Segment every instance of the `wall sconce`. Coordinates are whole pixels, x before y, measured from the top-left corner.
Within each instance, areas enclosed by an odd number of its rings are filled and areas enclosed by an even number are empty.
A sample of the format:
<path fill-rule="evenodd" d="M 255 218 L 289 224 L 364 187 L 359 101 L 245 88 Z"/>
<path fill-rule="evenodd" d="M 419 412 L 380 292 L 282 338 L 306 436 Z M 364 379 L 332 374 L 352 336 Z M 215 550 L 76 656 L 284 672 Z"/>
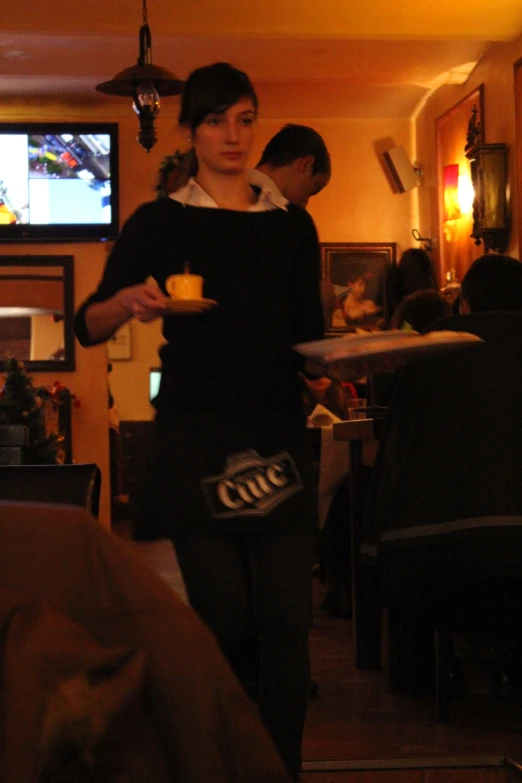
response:
<path fill-rule="evenodd" d="M 457 164 L 451 164 L 444 167 L 443 174 L 444 232 L 447 241 L 450 242 L 454 240 L 458 227 L 457 221 L 467 214 L 471 211 L 474 195 L 473 187 L 469 175 L 461 173 L 461 167 Z"/>
<path fill-rule="evenodd" d="M 117 74 L 110 80 L 97 85 L 96 90 L 105 94 L 128 97 L 133 97 L 133 107 L 138 116 L 139 130 L 137 140 L 149 152 L 157 140 L 155 122 L 160 106 L 160 96 L 172 96 L 181 94 L 183 83 L 174 74 L 167 70 L 152 64 L 152 53 L 151 34 L 147 19 L 146 0 L 143 0 L 142 13 L 143 23 L 139 31 L 139 53 L 137 65 L 126 68 Z"/>
<path fill-rule="evenodd" d="M 462 214 L 459 201 L 459 164 L 451 164 L 444 167 L 443 174 L 443 191 L 444 213 L 444 221 L 451 221 L 460 218 Z"/>
<path fill-rule="evenodd" d="M 474 198 L 474 189 L 469 175 L 461 173 L 461 167 L 457 164 L 452 164 L 444 167 L 443 178 L 444 220 L 456 220 L 471 212 Z"/>
<path fill-rule="evenodd" d="M 506 145 L 502 143 L 497 144 L 477 144 L 468 148 L 465 153 L 470 162 L 471 168 L 471 178 L 474 190 L 473 211 L 473 229 L 471 235 L 478 246 L 482 240 L 486 252 L 493 250 L 504 253 L 508 244 L 510 225 L 508 203 L 508 150 Z"/>

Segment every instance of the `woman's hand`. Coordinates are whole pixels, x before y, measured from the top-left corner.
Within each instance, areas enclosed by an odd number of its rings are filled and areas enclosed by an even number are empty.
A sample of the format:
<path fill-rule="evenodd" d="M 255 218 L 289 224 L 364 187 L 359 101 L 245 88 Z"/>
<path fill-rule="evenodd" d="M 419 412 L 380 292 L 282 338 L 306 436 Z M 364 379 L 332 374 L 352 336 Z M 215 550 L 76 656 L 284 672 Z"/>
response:
<path fill-rule="evenodd" d="M 127 312 L 138 320 L 145 323 L 152 321 L 165 314 L 165 295 L 156 283 L 146 283 L 125 288 L 120 291 L 116 296 L 119 303 Z"/>

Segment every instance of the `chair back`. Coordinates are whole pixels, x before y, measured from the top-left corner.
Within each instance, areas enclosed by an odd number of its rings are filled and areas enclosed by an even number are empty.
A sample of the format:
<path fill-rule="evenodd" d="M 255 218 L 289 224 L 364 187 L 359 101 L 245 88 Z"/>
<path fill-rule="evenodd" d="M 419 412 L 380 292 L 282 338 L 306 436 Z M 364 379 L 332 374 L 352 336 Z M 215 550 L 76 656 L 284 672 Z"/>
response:
<path fill-rule="evenodd" d="M 478 575 L 491 579 L 501 574 L 514 578 L 522 577 L 522 420 L 520 411 L 522 398 L 522 313 L 504 312 L 457 316 L 438 322 L 439 328 L 472 332 L 484 338 L 485 342 L 464 350 L 414 362 L 404 368 L 391 405 L 367 499 L 363 536 L 363 552 L 376 551 L 384 604 L 404 609 L 432 605 L 440 598 L 469 583 Z"/>
<path fill-rule="evenodd" d="M 84 464 L 0 465 L 0 500 L 6 500 L 24 502 L 34 502 L 80 506 L 98 518 L 101 483 L 101 470 L 94 462 Z"/>

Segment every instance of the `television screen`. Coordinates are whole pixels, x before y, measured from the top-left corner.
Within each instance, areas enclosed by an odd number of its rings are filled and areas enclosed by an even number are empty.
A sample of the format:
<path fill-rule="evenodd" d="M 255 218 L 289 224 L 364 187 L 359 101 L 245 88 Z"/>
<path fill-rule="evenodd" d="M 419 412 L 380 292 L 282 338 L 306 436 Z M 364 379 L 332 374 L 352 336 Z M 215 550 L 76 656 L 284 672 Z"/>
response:
<path fill-rule="evenodd" d="M 82 241 L 114 238 L 118 232 L 118 126 L 114 123 L 18 123 L 0 123 L 0 241 L 34 240 L 39 241 Z"/>

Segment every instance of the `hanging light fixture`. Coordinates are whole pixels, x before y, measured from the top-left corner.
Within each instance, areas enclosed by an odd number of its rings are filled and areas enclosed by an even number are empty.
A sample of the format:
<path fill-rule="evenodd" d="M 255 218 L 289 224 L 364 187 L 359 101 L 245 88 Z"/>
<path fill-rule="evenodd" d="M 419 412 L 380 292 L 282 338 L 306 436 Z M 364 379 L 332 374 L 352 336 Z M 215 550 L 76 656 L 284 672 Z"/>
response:
<path fill-rule="evenodd" d="M 147 11 L 146 0 L 142 2 L 142 16 L 143 22 L 139 31 L 139 53 L 137 65 L 128 67 L 118 73 L 110 80 L 97 85 L 96 90 L 105 94 L 133 98 L 133 107 L 138 117 L 139 127 L 138 140 L 148 153 L 157 140 L 155 122 L 160 106 L 160 96 L 172 96 L 181 94 L 183 83 L 175 75 L 166 69 L 152 64 L 152 53 L 151 34 L 147 19 Z"/>

